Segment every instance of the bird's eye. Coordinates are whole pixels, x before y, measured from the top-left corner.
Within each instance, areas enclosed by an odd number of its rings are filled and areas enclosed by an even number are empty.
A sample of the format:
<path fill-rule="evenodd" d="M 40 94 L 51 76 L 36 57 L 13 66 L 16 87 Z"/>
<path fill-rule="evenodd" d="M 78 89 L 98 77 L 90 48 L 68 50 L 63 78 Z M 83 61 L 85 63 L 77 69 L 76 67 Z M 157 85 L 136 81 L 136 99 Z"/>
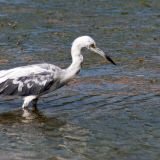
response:
<path fill-rule="evenodd" d="M 90 45 L 90 48 L 96 48 L 96 45 L 94 43 Z"/>

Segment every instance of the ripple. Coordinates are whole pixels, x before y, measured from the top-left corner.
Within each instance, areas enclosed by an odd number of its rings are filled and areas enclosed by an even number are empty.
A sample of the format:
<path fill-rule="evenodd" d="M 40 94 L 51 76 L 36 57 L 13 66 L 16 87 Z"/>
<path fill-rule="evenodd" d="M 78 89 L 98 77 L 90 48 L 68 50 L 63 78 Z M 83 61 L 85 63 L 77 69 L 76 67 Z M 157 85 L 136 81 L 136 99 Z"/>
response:
<path fill-rule="evenodd" d="M 0 28 L 0 59 L 2 62 L 0 68 L 4 69 L 26 64 L 39 63 L 44 61 L 56 64 L 64 68 L 69 65 L 71 61 L 70 52 L 71 43 L 74 38 L 83 34 L 90 34 L 97 42 L 97 46 L 110 54 L 117 63 L 117 67 L 105 62 L 95 54 L 85 51 L 83 68 L 78 77 L 66 86 L 57 91 L 43 97 L 39 102 L 38 106 L 39 110 L 30 110 L 24 113 L 21 109 L 22 100 L 16 98 L 0 100 L 0 151 L 1 159 L 6 160 L 12 159 L 21 160 L 23 159 L 36 160 L 46 159 L 51 160 L 81 160 L 114 159 L 122 160 L 129 159 L 159 159 L 159 155 L 160 141 L 159 137 L 160 129 L 160 116 L 159 99 L 160 95 L 159 66 L 159 0 L 154 0 L 151 2 L 123 1 L 93 1 L 61 1 L 47 1 L 41 0 L 37 1 L 23 0 L 8 1 L 0 0 L 1 19 Z"/>

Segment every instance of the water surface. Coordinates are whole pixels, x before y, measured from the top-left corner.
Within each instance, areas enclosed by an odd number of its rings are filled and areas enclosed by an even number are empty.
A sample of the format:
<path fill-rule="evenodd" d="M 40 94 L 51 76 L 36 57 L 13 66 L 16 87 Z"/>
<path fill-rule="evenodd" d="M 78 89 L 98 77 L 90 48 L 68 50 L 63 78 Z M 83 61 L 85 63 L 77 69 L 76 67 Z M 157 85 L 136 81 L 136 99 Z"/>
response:
<path fill-rule="evenodd" d="M 25 118 L 21 110 L 22 100 L 18 99 L 6 100 L 0 99 L 0 159 L 5 160 L 93 160 L 101 159 L 102 160 L 154 160 L 159 159 L 160 141 L 160 46 L 159 48 L 160 41 L 159 37 L 160 33 L 160 2 L 157 0 L 150 1 L 140 0 L 131 1 L 127 0 L 117 1 L 119 0 L 96 0 L 90 1 L 79 0 L 75 1 L 71 0 L 67 1 L 63 0 L 41 0 L 37 1 L 25 0 L 0 0 L 0 69 L 4 69 L 29 64 L 45 62 L 53 63 L 62 67 L 67 67 L 71 62 L 70 52 L 71 42 L 77 37 L 81 35 L 91 35 L 96 41 L 98 46 L 106 52 L 110 54 L 114 60 L 119 65 L 115 66 L 106 62 L 95 54 L 85 51 L 83 69 L 77 78 L 68 85 L 55 92 L 45 96 L 38 104 L 38 110 L 34 111 L 30 111 L 28 118 Z"/>

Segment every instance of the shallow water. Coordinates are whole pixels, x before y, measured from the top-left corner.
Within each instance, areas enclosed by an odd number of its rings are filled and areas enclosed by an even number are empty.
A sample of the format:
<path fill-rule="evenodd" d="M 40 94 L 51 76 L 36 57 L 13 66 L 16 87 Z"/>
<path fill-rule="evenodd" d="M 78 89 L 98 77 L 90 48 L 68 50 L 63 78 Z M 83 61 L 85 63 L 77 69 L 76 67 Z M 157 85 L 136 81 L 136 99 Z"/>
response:
<path fill-rule="evenodd" d="M 160 141 L 160 48 L 160 29 L 160 2 L 156 0 L 151 1 L 139 0 L 132 1 L 128 0 L 122 1 L 115 0 L 111 1 L 99 0 L 90 1 L 80 0 L 75 1 L 71 0 L 67 1 L 63 0 L 41 0 L 37 1 L 25 0 L 0 0 L 0 69 L 4 69 L 29 64 L 45 62 L 53 63 L 65 68 L 71 63 L 70 50 L 71 43 L 77 36 L 89 34 L 96 40 L 98 46 L 105 51 L 109 53 L 114 60 L 119 65 L 115 66 L 111 64 L 103 62 L 102 58 L 85 50 L 83 68 L 78 77 L 68 85 L 55 92 L 45 96 L 38 104 L 38 110 L 30 112 L 27 119 L 21 111 L 22 99 L 0 100 L 0 159 L 5 160 L 83 160 L 95 160 L 99 159 L 104 160 L 154 160 L 159 159 Z"/>

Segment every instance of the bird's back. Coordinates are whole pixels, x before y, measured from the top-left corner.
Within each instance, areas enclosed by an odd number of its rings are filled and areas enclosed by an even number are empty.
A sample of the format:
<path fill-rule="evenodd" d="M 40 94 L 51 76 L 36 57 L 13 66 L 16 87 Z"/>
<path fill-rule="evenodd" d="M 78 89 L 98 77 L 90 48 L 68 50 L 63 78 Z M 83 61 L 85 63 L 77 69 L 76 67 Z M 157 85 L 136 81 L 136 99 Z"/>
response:
<path fill-rule="evenodd" d="M 40 64 L 24 66 L 20 67 L 12 68 L 14 69 L 4 70 L 0 71 L 0 95 L 22 95 L 20 96 L 36 95 L 41 94 L 47 91 L 56 81 L 57 84 L 58 76 L 59 75 L 60 75 L 61 70 L 59 67 L 49 64 L 43 63 L 45 64 Z"/>

